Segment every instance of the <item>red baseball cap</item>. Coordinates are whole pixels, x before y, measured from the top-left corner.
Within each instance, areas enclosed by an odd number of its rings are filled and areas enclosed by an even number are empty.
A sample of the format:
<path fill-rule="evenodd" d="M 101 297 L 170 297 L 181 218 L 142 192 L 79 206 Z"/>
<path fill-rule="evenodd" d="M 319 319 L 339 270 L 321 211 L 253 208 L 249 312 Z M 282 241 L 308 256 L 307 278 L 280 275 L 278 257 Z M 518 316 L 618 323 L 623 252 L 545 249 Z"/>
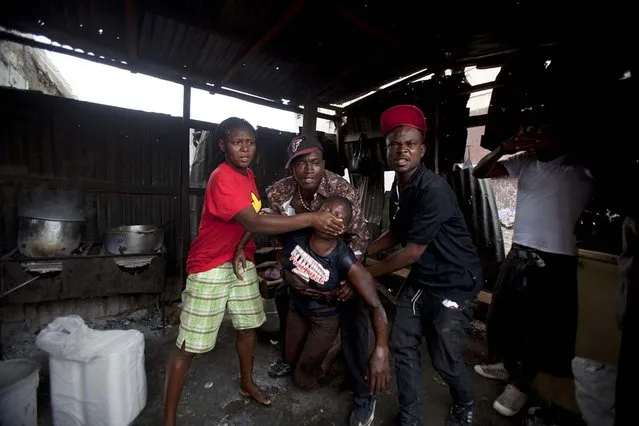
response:
<path fill-rule="evenodd" d="M 397 105 L 387 109 L 381 114 L 380 121 L 380 126 L 381 132 L 385 135 L 387 135 L 396 128 L 400 126 L 406 126 L 414 128 L 424 133 L 426 132 L 426 121 L 423 112 L 417 107 L 413 105 Z"/>

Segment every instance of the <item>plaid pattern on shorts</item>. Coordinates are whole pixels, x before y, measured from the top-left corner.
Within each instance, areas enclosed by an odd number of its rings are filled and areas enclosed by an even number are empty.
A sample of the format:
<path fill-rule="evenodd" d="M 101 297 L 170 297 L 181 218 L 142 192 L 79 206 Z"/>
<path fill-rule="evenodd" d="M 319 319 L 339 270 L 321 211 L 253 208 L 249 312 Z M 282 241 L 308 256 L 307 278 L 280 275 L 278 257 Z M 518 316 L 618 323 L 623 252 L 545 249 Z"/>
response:
<path fill-rule="evenodd" d="M 192 274 L 187 277 L 186 287 L 182 294 L 183 309 L 180 318 L 180 326 L 176 344 L 181 349 L 183 344 L 186 351 L 192 353 L 204 353 L 213 349 L 227 306 L 235 329 L 240 330 L 258 328 L 266 321 L 262 300 L 259 290 L 259 280 L 254 263 L 246 261 L 247 270 L 242 273 L 243 281 L 238 280 L 233 272 L 232 263 L 228 262 L 213 269 L 202 273 Z"/>

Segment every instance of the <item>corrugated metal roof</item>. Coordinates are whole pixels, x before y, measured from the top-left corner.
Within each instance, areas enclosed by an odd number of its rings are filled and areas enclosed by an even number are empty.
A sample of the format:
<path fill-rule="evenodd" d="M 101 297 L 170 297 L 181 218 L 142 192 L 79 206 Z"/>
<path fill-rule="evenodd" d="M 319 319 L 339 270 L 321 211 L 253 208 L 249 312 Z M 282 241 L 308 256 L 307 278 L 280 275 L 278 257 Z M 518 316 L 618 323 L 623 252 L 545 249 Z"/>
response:
<path fill-rule="evenodd" d="M 301 0 L 230 0 L 213 2 L 202 0 L 131 0 L 114 2 L 105 0 L 12 1 L 4 7 L 0 23 L 9 28 L 44 35 L 58 42 L 128 63 L 131 69 L 144 73 L 161 67 L 200 83 L 217 83 L 230 76 L 224 86 L 274 99 L 304 100 L 309 92 L 319 93 L 319 103 L 340 103 L 396 78 L 427 66 L 446 66 L 459 61 L 501 61 L 494 54 L 518 48 L 563 41 L 568 31 L 561 13 L 553 9 L 545 9 L 546 2 L 514 1 L 497 5 L 480 3 L 465 5 L 439 3 L 437 11 L 421 10 L 407 0 L 395 0 L 390 8 L 387 2 L 349 2 Z M 228 73 L 270 31 L 276 33 L 239 67 L 233 76 Z M 593 29 L 584 24 L 569 32 Z M 290 10 L 300 1 L 299 14 Z M 277 22 L 288 16 L 277 32 Z"/>

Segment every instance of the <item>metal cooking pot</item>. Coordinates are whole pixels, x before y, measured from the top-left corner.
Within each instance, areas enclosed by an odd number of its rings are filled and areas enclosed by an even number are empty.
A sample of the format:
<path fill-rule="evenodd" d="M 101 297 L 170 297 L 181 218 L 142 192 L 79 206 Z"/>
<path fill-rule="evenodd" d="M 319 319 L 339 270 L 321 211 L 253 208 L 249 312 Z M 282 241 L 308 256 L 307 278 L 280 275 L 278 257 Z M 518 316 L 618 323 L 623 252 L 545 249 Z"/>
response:
<path fill-rule="evenodd" d="M 59 220 L 39 219 L 27 217 L 19 217 L 18 249 L 22 255 L 29 257 L 53 257 L 59 255 L 68 255 L 79 247 L 81 241 L 84 222 L 80 221 L 67 221 Z"/>
<path fill-rule="evenodd" d="M 164 230 L 160 227 L 153 225 L 134 225 L 130 226 L 121 226 L 110 229 L 107 233 L 105 239 L 105 245 L 108 252 L 112 254 L 137 254 L 154 253 L 158 251 L 162 248 L 164 237 Z"/>

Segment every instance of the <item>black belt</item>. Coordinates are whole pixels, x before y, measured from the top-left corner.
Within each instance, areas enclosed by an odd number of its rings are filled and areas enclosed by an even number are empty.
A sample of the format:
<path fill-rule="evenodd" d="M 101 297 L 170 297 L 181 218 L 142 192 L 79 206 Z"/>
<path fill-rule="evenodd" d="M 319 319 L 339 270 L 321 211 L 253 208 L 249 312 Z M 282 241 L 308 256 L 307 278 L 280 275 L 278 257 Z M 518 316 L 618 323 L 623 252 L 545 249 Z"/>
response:
<path fill-rule="evenodd" d="M 544 267 L 545 263 L 543 259 L 537 250 L 527 247 L 516 244 L 513 243 L 511 249 L 517 258 L 524 260 L 532 261 L 536 266 L 540 267 Z"/>

